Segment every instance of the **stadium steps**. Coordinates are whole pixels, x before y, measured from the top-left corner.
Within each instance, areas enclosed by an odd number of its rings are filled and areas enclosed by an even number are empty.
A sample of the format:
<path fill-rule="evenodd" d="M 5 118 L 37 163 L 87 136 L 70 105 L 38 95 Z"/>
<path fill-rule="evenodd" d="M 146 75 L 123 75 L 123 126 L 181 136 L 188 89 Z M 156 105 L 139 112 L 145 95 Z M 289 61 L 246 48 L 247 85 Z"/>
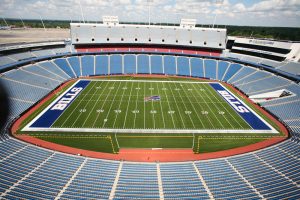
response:
<path fill-rule="evenodd" d="M 52 154 L 35 168 L 27 174 L 21 179 L 18 181 L 3 193 L 0 196 L 1 197 L 5 196 L 6 194 L 10 192 L 16 187 L 22 183 L 22 182 L 28 178 L 40 168 L 53 157 L 55 153 L 52 153 Z"/>
<path fill-rule="evenodd" d="M 119 165 L 119 168 L 118 168 L 116 176 L 112 187 L 111 190 L 109 197 L 110 200 L 113 200 L 115 196 L 116 190 L 119 180 L 123 165 L 123 164 L 122 160 Z"/>
<path fill-rule="evenodd" d="M 61 191 L 59 192 L 55 199 L 56 200 L 60 199 L 60 198 L 62 195 L 66 190 L 72 182 L 76 177 L 82 168 L 83 168 L 87 161 L 87 157 L 82 163 L 77 170 L 65 185 Z"/>
<path fill-rule="evenodd" d="M 193 166 L 198 176 L 206 191 L 209 196 L 210 199 L 213 200 L 215 199 L 212 193 L 206 183 L 203 177 L 197 167 L 193 161 Z"/>
<path fill-rule="evenodd" d="M 253 154 L 254 156 L 263 163 L 274 171 L 284 178 L 290 182 L 294 185 L 298 187 L 300 187 L 300 185 L 296 184 L 298 183 L 294 181 L 280 171 L 273 166 L 260 156 L 254 153 Z"/>
<path fill-rule="evenodd" d="M 156 166 L 157 170 L 157 177 L 158 181 L 159 193 L 160 199 L 164 199 L 163 189 L 162 184 L 161 174 L 160 170 L 160 166 L 157 162 Z"/>

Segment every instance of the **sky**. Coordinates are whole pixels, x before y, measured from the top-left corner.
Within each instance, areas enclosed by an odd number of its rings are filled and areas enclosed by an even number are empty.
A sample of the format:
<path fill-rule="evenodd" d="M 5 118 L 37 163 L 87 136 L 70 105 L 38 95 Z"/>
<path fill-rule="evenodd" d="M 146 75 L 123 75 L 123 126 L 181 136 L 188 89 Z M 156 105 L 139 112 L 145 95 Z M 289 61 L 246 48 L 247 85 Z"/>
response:
<path fill-rule="evenodd" d="M 296 27 L 300 27 L 300 0 L 0 0 L 0 17 L 8 18 L 39 19 L 40 15 L 44 19 L 75 20 L 81 20 L 84 18 L 87 21 L 101 21 L 103 16 L 119 16 L 119 21 L 140 22 L 148 22 L 150 12 L 150 21 L 156 23 L 179 23 L 181 18 L 196 19 L 198 24 L 211 24 L 234 25 L 267 26 Z M 81 7 L 82 8 L 83 18 L 81 13 Z"/>

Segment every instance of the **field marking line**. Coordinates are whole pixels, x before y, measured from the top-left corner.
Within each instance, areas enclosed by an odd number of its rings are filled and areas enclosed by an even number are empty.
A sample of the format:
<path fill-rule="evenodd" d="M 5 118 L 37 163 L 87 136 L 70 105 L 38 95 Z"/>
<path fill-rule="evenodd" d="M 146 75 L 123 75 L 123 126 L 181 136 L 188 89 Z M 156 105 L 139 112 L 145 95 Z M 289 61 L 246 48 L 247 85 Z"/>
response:
<path fill-rule="evenodd" d="M 213 89 L 210 85 L 208 86 L 204 86 L 208 91 L 211 94 L 208 96 L 213 96 L 211 97 L 217 100 L 218 100 L 218 97 L 221 97 L 219 96 L 217 97 L 216 95 L 217 91 L 213 90 L 215 92 L 214 94 L 211 89 Z M 222 103 L 221 105 L 225 110 L 233 119 L 236 123 L 237 122 L 240 127 L 243 128 L 243 127 L 236 119 L 231 113 L 231 109 L 229 112 L 228 110 Z M 220 116 L 226 120 L 231 127 L 231 128 L 235 128 L 230 122 L 224 115 Z M 215 108 L 218 108 L 216 109 L 221 110 L 214 104 L 213 104 Z M 221 100 L 224 101 L 224 99 Z M 239 117 L 241 116 L 239 115 L 238 115 Z M 219 95 L 218 93 L 217 95 Z"/>
<path fill-rule="evenodd" d="M 84 98 L 81 97 L 81 99 L 79 98 L 78 97 L 82 95 L 78 95 L 77 98 L 70 104 L 67 109 L 65 109 L 61 115 L 57 118 L 53 124 L 54 125 L 57 120 L 70 108 L 75 101 L 77 99 L 77 100 L 79 99 L 79 103 L 77 104 L 76 105 L 74 109 L 72 110 L 71 114 L 69 114 L 67 118 L 64 120 L 60 127 L 64 126 L 64 125 L 73 114 L 76 110 L 77 108 L 81 103 Z M 90 90 L 86 91 L 86 92 L 83 97 L 85 97 L 88 92 L 89 94 L 89 92 L 93 87 L 93 86 L 97 84 L 94 84 L 90 86 L 92 87 L 88 89 Z M 91 82 L 87 85 L 89 86 L 91 83 Z M 83 89 L 82 93 L 84 91 Z M 73 126 L 74 125 L 70 126 L 73 127 Z"/>
<path fill-rule="evenodd" d="M 93 94 L 89 99 L 88 97 L 88 102 L 86 103 L 82 100 L 85 98 L 80 99 L 80 101 L 76 107 L 76 108 L 83 103 L 84 104 L 84 108 L 83 109 L 86 110 L 87 106 L 88 104 L 89 106 L 89 100 L 92 99 L 95 94 L 94 92 Z M 82 114 L 84 112 L 80 112 L 77 116 L 72 125 L 70 126 L 72 127 L 74 126 Z M 91 88 L 87 93 L 88 95 L 89 91 L 90 93 L 93 88 L 94 90 L 94 87 L 98 84 L 94 84 Z M 87 95 L 83 96 L 86 97 L 86 96 Z M 83 108 L 79 108 L 81 109 Z"/>
<path fill-rule="evenodd" d="M 135 104 L 135 110 L 137 110 L 138 100 L 139 94 L 138 96 L 140 89 L 138 89 L 137 93 L 136 97 L 137 96 Z M 133 127 L 135 128 L 136 121 L 136 117 L 137 113 L 133 113 L 135 114 L 134 120 L 134 124 Z M 137 88 L 139 88 L 139 81 L 138 84 Z"/>
<path fill-rule="evenodd" d="M 195 103 L 197 103 L 200 107 L 202 111 L 203 109 L 203 108 L 201 104 L 202 103 L 206 105 L 207 104 L 206 100 L 205 102 L 202 97 L 203 96 L 200 96 L 201 100 L 203 100 L 203 101 L 204 102 L 200 102 L 196 100 L 199 99 L 195 96 L 194 92 L 191 92 L 193 96 L 193 98 L 197 101 Z M 204 115 L 208 120 L 211 126 L 211 127 L 215 128 L 215 127 L 211 121 L 210 117 L 208 115 Z M 205 128 L 204 124 L 203 123 L 203 128 Z M 195 88 L 193 85 L 194 89 L 195 89 Z M 212 103 L 211 101 L 210 103 Z M 202 123 L 202 120 L 201 121 Z"/>
<path fill-rule="evenodd" d="M 113 79 L 93 79 L 92 81 L 96 81 L 113 82 L 140 82 L 144 83 L 148 82 L 155 83 L 171 83 L 175 82 L 175 83 L 192 84 L 201 84 L 214 83 L 216 82 L 210 81 L 204 81 L 206 82 L 202 81 L 174 81 L 160 80 L 162 81 L 154 80 L 135 80 L 127 79 L 123 80 Z M 90 79 L 79 79 L 82 80 L 86 80 L 90 81 L 92 80 Z"/>
<path fill-rule="evenodd" d="M 243 133 L 252 134 L 256 133 L 257 134 L 262 134 L 279 133 L 275 130 L 242 130 L 226 129 L 228 130 L 220 129 L 168 129 L 122 129 L 100 128 L 34 128 L 30 127 L 32 128 L 26 129 L 26 131 L 39 132 L 43 131 L 46 132 L 74 132 L 87 133 L 91 132 L 96 133 L 145 133 L 160 133 L 158 134 L 165 133 L 178 133 L 182 134 L 189 133 L 189 134 L 194 133 L 201 133 L 206 134 L 215 133 L 213 134 L 220 133 L 225 133 L 230 134 L 228 133 L 236 134 Z"/>
<path fill-rule="evenodd" d="M 185 108 L 185 110 L 188 110 L 186 106 L 184 101 L 183 100 L 183 99 L 178 90 L 176 90 L 179 95 L 182 101 L 181 105 L 182 103 Z M 195 127 L 194 122 L 193 121 L 190 115 L 189 114 L 189 118 L 192 123 L 193 127 L 194 129 Z M 176 83 L 174 84 L 175 88 L 175 89 L 178 88 Z M 176 102 L 175 103 L 177 104 L 177 100 L 175 100 Z"/>
<path fill-rule="evenodd" d="M 216 121 L 220 124 L 223 129 L 224 129 L 224 127 L 222 123 L 220 122 L 218 118 L 212 110 L 212 109 L 206 102 L 206 105 L 207 107 L 215 118 L 216 120 L 214 121 Z M 201 94 L 198 90 L 194 84 L 193 86 L 196 90 L 198 94 L 201 98 L 203 98 Z M 204 95 L 210 100 L 208 101 L 211 101 L 210 97 L 207 95 L 207 91 L 205 91 L 207 90 L 203 91 Z M 201 89 L 203 89 L 202 87 Z"/>
<path fill-rule="evenodd" d="M 106 96 L 103 104 L 102 105 L 100 110 L 103 110 L 104 106 L 106 103 L 107 99 L 109 96 L 112 90 L 109 90 L 108 94 Z M 100 115 L 100 111 L 98 114 L 97 112 L 97 115 L 93 123 L 92 127 L 94 128 L 95 126 L 95 124 L 98 119 Z M 104 89 L 105 92 L 107 87 L 108 86 L 111 84 L 106 84 L 105 88 Z M 113 82 L 113 86 L 110 87 L 114 87 L 114 86 L 116 82 Z"/>
<path fill-rule="evenodd" d="M 203 106 L 199 103 L 198 104 L 203 111 L 208 107 L 209 110 L 210 108 L 210 107 L 208 103 L 206 103 L 208 102 L 204 100 L 204 98 L 198 90 L 199 88 L 197 88 L 193 83 L 192 85 L 197 94 L 197 96 L 196 95 L 195 96 L 193 92 L 192 94 L 194 95 L 194 98 L 197 99 L 197 97 L 198 96 L 203 101 L 205 106 L 201 107 Z M 210 124 L 214 129 L 215 127 L 214 123 L 212 123 L 210 118 L 214 116 L 210 115 L 205 115 L 207 114 L 203 115 L 207 118 L 210 123 Z M 204 89 L 202 88 L 204 87 L 200 86 L 201 87 L 200 89 Z"/>
<path fill-rule="evenodd" d="M 34 123 L 55 104 L 71 89 L 69 88 L 73 88 L 76 84 L 80 82 L 80 80 L 79 80 L 77 81 L 70 86 L 64 91 L 64 89 L 61 91 L 59 91 L 59 96 L 54 99 L 51 103 L 44 108 L 43 109 L 41 112 L 39 111 L 37 112 L 40 112 L 40 113 L 33 118 L 34 119 L 29 120 L 29 124 L 28 122 L 27 125 L 21 130 L 24 131 L 25 131 L 32 128 L 29 127 Z M 57 119 L 52 123 L 51 127 L 54 124 Z M 51 99 L 55 97 L 54 96 L 49 99 L 50 101 Z M 63 113 L 60 114 L 60 115 L 61 116 Z M 42 107 L 45 105 L 40 106 Z"/>
<path fill-rule="evenodd" d="M 235 98 L 245 107 L 250 111 L 253 113 L 251 114 L 253 114 L 272 130 L 272 133 L 278 133 L 278 131 L 264 119 L 256 112 L 249 106 L 243 101 L 234 94 L 228 89 L 222 85 L 221 85 L 227 92 Z M 253 128 L 250 125 L 251 129 Z"/>
<path fill-rule="evenodd" d="M 76 98 L 76 99 L 74 99 L 72 103 L 68 105 L 68 108 L 64 110 L 60 116 L 55 120 L 51 126 L 52 127 L 61 116 L 66 112 L 80 95 L 80 93 Z M 61 127 L 65 126 L 64 125 L 75 111 L 75 110 L 74 108 L 69 116 L 68 114 L 68 116 L 63 122 L 60 126 Z M 85 88 L 85 89 L 80 92 L 82 92 L 92 83 L 90 82 Z M 65 91 L 69 91 L 70 88 L 71 88 L 75 86 L 73 85 Z M 79 79 L 76 83 L 78 82 L 79 84 L 80 80 Z M 76 107 L 80 104 L 77 104 L 75 108 L 78 108 Z M 62 98 L 60 97 L 56 98 L 58 99 Z M 82 99 L 84 98 L 80 99 L 80 101 L 84 100 Z M 63 93 L 62 97 L 64 95 Z M 54 101 L 57 102 L 57 100 Z"/>
<path fill-rule="evenodd" d="M 207 102 L 207 104 L 228 104 L 225 102 Z M 204 104 L 205 102 L 190 101 L 192 102 L 190 103 L 195 103 L 195 104 L 199 103 L 200 104 Z M 91 100 L 81 100 L 84 102 L 90 101 L 91 102 L 95 102 L 98 100 L 94 100 L 95 99 Z M 132 95 L 132 97 L 134 96 L 143 97 L 142 95 Z M 167 103 L 167 101 L 160 100 L 160 102 L 165 103 Z M 178 101 L 177 99 L 177 102 L 184 103 L 184 101 Z M 124 97 L 129 97 L 129 95 L 124 95 Z M 23 101 L 25 100 L 17 99 L 15 100 Z M 121 101 L 123 100 L 115 100 L 115 102 Z M 192 96 L 184 96 L 187 97 L 192 98 Z M 139 101 L 136 102 L 145 102 L 141 100 Z M 100 102 L 105 100 L 99 100 L 99 102 Z M 113 100 L 107 100 L 108 102 Z M 121 95 L 116 95 L 117 97 Z M 174 101 L 169 101 L 172 102 L 176 102 Z M 12 99 L 14 98 L 9 97 Z M 175 97 L 177 97 L 176 95 Z M 179 96 L 178 97 L 179 99 Z"/>
<path fill-rule="evenodd" d="M 169 88 L 170 92 L 171 91 L 173 99 L 175 100 L 175 104 L 177 108 L 177 110 L 181 119 L 181 121 L 183 125 L 184 129 L 186 128 L 185 123 L 181 115 L 180 110 L 174 97 L 173 98 L 174 94 L 172 90 L 174 88 L 171 87 L 170 89 L 170 85 L 167 84 Z"/>
<path fill-rule="evenodd" d="M 148 137 L 153 138 L 191 138 L 194 136 L 149 136 L 151 135 L 147 136 L 124 136 L 120 135 L 117 137 L 122 138 L 144 138 Z"/>
<path fill-rule="evenodd" d="M 133 83 L 132 82 L 131 87 L 129 97 L 126 110 L 125 117 L 123 125 L 123 127 L 124 129 L 126 124 L 127 118 L 128 110 L 130 102 L 132 101 L 130 101 L 131 99 L 131 95 L 133 87 Z M 121 101 L 122 103 L 122 100 Z"/>
<path fill-rule="evenodd" d="M 204 129 L 204 125 L 198 114 L 198 113 L 193 104 L 190 100 L 190 98 L 188 98 L 189 103 L 191 104 L 193 109 L 196 114 L 198 119 Z M 182 90 L 183 88 L 183 90 L 186 96 L 187 92 L 186 93 L 185 89 L 180 83 Z"/>
<path fill-rule="evenodd" d="M 167 101 L 169 108 L 170 111 L 171 109 L 170 104 L 168 96 L 166 92 L 166 90 L 164 90 L 164 91 Z M 176 128 L 173 116 L 171 113 L 172 124 L 173 122 L 173 127 Z M 163 84 L 162 82 L 163 88 L 165 88 L 164 82 Z"/>
<path fill-rule="evenodd" d="M 110 113 L 110 111 L 114 103 L 112 103 L 111 102 L 110 107 L 106 116 L 105 119 L 108 119 L 108 117 Z M 121 85 L 121 84 L 120 82 L 117 90 L 115 94 L 114 93 L 113 102 L 114 102 L 116 95 L 119 91 L 119 89 Z M 106 124 L 106 122 L 105 120 L 102 126 L 103 129 Z"/>
<path fill-rule="evenodd" d="M 48 136 L 39 135 L 41 136 L 36 136 L 34 137 L 41 138 L 66 138 L 70 139 L 68 138 L 75 139 L 79 139 L 77 138 L 82 139 L 86 138 L 89 139 L 93 138 L 95 139 L 99 139 L 97 138 L 102 139 L 108 139 L 107 135 L 106 137 L 102 137 L 92 136 L 93 137 L 87 136 L 52 136 L 46 135 Z"/>
<path fill-rule="evenodd" d="M 207 98 L 208 96 L 209 101 L 212 102 L 212 99 L 210 94 L 209 96 L 208 93 L 212 94 L 210 92 L 210 90 L 213 89 L 206 86 L 208 85 L 203 85 L 203 86 L 205 90 L 205 92 L 204 92 L 206 96 Z M 210 110 L 217 120 L 221 125 L 223 129 L 225 128 L 223 124 L 222 122 L 221 124 L 221 122 L 216 114 L 217 113 L 214 113 L 212 108 L 209 106 L 209 108 Z M 234 128 L 229 121 L 225 118 L 225 119 L 232 128 Z M 217 109 L 215 110 L 219 110 L 219 108 L 214 104 L 213 103 L 213 107 Z M 213 95 L 214 97 L 214 94 Z"/>
<path fill-rule="evenodd" d="M 112 146 L 113 153 L 117 153 L 115 150 L 112 140 L 111 136 L 108 137 Z"/>
<path fill-rule="evenodd" d="M 96 86 L 101 88 L 102 89 L 101 93 L 98 97 L 91 110 L 88 115 L 85 119 L 82 126 L 84 127 L 85 124 L 90 116 L 93 111 L 94 113 L 94 110 L 99 101 L 102 96 L 102 94 L 103 94 L 105 90 L 103 89 L 102 88 L 102 84 L 105 82 L 100 82 L 102 83 L 98 86 L 98 85 Z M 89 103 L 90 103 L 90 99 L 86 102 Z M 94 91 L 95 94 L 97 91 L 97 89 L 96 87 L 96 91 Z M 92 95 L 91 99 L 93 97 Z"/>
<path fill-rule="evenodd" d="M 162 102 L 163 101 L 159 100 L 161 112 L 162 117 L 164 126 L 165 129 L 166 126 L 164 116 L 164 114 L 162 106 Z M 156 85 L 157 91 L 160 91 L 157 82 Z M 158 92 L 160 96 L 163 96 L 159 93 L 161 92 Z"/>
<path fill-rule="evenodd" d="M 234 117 L 233 116 L 231 112 L 229 112 L 230 116 L 235 120 L 233 121 L 236 121 L 243 130 L 244 128 L 236 118 Z M 235 109 L 233 109 L 242 120 L 246 122 L 246 124 L 250 127 L 248 128 L 253 128 L 247 123 L 249 122 L 245 121 L 243 117 L 238 113 L 237 113 Z M 217 95 L 221 98 L 223 98 L 218 92 Z M 223 108 L 228 112 L 228 111 L 222 103 Z M 225 86 L 221 84 L 225 89 L 227 91 L 228 91 L 226 87 Z M 224 118 L 231 124 L 227 119 L 226 117 Z M 217 97 L 215 95 L 214 96 L 217 100 Z M 210 85 L 208 86 L 212 88 L 212 86 Z M 241 101 L 241 99 L 239 99 L 237 100 Z M 229 104 L 230 108 L 233 108 L 230 106 Z M 226 101 L 227 105 L 228 105 L 228 104 Z"/>
<path fill-rule="evenodd" d="M 121 107 L 121 103 L 123 102 L 123 96 L 125 92 L 125 89 L 123 89 L 123 94 L 122 92 L 121 101 L 119 103 L 118 109 L 119 111 Z M 117 112 L 115 117 L 114 122 L 112 127 L 115 128 L 115 124 L 119 115 L 119 112 Z M 122 87 L 125 88 L 123 87 L 127 88 L 127 81 L 125 85 L 125 86 Z M 129 100 L 128 101 L 129 103 Z"/>
<path fill-rule="evenodd" d="M 154 130 L 156 127 L 155 119 L 154 115 L 157 115 L 153 113 L 154 114 L 150 113 L 152 114 L 153 124 Z M 151 100 L 151 107 L 153 111 L 154 109 L 153 100 Z M 152 88 L 152 84 L 150 81 L 150 88 Z M 152 89 L 150 92 L 152 97 L 153 93 L 152 95 Z"/>

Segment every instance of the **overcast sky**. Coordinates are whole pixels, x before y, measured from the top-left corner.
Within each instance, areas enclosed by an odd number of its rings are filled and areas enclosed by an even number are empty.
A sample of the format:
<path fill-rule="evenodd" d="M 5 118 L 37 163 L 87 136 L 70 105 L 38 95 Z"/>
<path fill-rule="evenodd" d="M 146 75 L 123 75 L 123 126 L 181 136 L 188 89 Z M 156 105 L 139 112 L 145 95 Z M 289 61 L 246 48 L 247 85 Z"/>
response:
<path fill-rule="evenodd" d="M 179 23 L 181 18 L 195 18 L 199 24 L 213 24 L 216 15 L 216 24 L 239 25 L 272 26 L 281 26 L 300 27 L 300 0 L 0 0 L 0 16 L 7 18 L 22 18 L 27 19 L 34 18 L 38 19 L 40 15 L 44 19 L 51 19 L 78 20 L 82 19 L 80 8 L 81 3 L 85 20 L 94 20 L 101 21 L 103 15 L 114 15 L 119 16 L 119 21 L 132 21 L 130 22 L 148 21 L 148 9 L 150 4 L 150 14 L 152 22 L 160 22 Z M 220 1 L 223 3 L 215 3 Z"/>

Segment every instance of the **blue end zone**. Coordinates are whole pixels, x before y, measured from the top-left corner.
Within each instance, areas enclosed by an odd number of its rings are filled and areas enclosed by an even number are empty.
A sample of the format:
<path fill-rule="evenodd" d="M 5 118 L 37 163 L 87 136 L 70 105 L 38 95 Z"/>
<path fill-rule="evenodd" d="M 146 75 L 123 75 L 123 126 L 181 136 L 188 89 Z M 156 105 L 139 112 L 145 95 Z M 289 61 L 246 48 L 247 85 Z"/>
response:
<path fill-rule="evenodd" d="M 68 91 L 64 93 L 64 95 L 59 98 L 53 103 L 51 105 L 46 112 L 45 112 L 29 127 L 34 128 L 50 128 L 55 121 L 63 112 L 73 101 L 86 86 L 91 82 L 87 80 L 82 80 L 78 82 L 77 81 L 76 85 L 72 86 Z"/>
<path fill-rule="evenodd" d="M 239 115 L 254 129 L 257 130 L 271 130 L 271 128 L 266 124 L 255 114 L 245 106 L 245 104 L 236 98 L 225 88 L 220 84 L 218 83 L 210 83 L 211 86 L 224 98 Z"/>

